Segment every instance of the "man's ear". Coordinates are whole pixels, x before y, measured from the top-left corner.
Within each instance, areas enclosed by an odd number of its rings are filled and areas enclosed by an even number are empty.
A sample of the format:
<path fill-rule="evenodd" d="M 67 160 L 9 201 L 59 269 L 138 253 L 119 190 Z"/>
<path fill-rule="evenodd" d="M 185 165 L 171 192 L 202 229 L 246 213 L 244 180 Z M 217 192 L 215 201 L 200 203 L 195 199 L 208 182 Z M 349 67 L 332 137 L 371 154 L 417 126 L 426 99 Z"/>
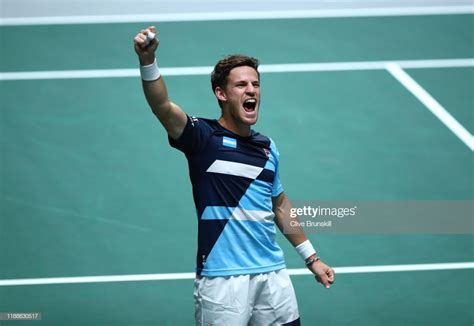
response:
<path fill-rule="evenodd" d="M 223 102 L 225 102 L 227 101 L 227 97 L 225 92 L 220 87 L 216 87 L 214 93 L 215 91 L 215 97 L 216 95 L 217 99 Z"/>

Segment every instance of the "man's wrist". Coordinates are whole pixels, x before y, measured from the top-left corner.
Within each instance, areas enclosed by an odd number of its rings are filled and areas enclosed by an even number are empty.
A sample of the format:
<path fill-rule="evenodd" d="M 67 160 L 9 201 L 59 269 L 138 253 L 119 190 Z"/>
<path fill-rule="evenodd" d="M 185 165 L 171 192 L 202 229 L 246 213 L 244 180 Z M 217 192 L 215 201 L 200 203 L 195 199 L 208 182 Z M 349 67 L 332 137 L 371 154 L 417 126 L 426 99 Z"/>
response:
<path fill-rule="evenodd" d="M 309 257 L 306 259 L 305 260 L 305 264 L 309 269 L 313 263 L 318 262 L 316 261 L 320 261 L 319 255 L 318 257 L 316 254 L 313 254 L 313 255 Z"/>
<path fill-rule="evenodd" d="M 144 66 L 152 64 L 155 62 L 156 58 L 153 54 L 152 56 L 148 56 L 144 57 L 143 56 L 139 56 L 139 62 L 141 66 Z"/>
<path fill-rule="evenodd" d="M 142 80 L 147 81 L 153 81 L 158 80 L 161 76 L 157 63 L 155 58 L 153 62 L 151 64 L 145 65 L 140 65 L 140 73 Z"/>
<path fill-rule="evenodd" d="M 295 247 L 296 250 L 302 259 L 305 260 L 312 256 L 316 254 L 316 252 L 314 248 L 309 240 L 307 240 Z"/>

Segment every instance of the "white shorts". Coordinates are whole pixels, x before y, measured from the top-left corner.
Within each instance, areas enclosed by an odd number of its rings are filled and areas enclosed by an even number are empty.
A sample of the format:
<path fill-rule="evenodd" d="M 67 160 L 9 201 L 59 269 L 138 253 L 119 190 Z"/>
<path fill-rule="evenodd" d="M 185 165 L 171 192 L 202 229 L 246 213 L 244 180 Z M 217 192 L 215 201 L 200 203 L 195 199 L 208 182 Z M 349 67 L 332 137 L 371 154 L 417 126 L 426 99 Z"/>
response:
<path fill-rule="evenodd" d="M 241 275 L 225 277 L 197 277 L 195 281 L 194 299 L 195 305 L 195 315 L 196 325 L 203 326 L 244 326 L 249 325 L 256 326 L 283 325 L 296 326 L 300 325 L 298 308 L 295 293 L 287 270 L 283 269 L 278 271 L 252 275 Z"/>

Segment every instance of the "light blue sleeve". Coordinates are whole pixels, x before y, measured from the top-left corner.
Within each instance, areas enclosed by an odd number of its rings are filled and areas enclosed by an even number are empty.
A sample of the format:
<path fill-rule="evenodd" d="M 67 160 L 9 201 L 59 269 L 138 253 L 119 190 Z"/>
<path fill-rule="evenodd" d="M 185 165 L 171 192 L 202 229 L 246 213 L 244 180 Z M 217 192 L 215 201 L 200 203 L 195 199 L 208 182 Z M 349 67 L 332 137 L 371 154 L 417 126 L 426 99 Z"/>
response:
<path fill-rule="evenodd" d="M 271 142 L 270 147 L 272 158 L 275 163 L 275 177 L 273 182 L 272 193 L 272 197 L 276 197 L 283 192 L 283 187 L 280 181 L 279 174 L 279 157 L 280 155 L 275 143 L 272 139 Z"/>

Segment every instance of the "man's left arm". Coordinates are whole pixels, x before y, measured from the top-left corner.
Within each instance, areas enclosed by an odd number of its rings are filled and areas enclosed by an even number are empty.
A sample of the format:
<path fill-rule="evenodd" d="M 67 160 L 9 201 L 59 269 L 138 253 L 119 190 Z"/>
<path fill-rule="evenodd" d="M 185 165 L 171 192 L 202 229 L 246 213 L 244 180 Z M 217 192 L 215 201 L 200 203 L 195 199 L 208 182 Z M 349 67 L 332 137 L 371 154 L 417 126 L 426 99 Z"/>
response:
<path fill-rule="evenodd" d="M 297 217 L 293 218 L 290 215 L 292 205 L 283 191 L 278 196 L 272 197 L 273 211 L 275 215 L 275 220 L 277 225 L 280 230 L 288 240 L 296 249 L 300 255 L 304 259 L 307 266 L 314 275 L 317 281 L 327 288 L 335 282 L 335 274 L 333 269 L 320 260 L 311 244 L 307 238 L 302 227 L 297 223 L 289 223 L 293 220 L 298 220 Z"/>

